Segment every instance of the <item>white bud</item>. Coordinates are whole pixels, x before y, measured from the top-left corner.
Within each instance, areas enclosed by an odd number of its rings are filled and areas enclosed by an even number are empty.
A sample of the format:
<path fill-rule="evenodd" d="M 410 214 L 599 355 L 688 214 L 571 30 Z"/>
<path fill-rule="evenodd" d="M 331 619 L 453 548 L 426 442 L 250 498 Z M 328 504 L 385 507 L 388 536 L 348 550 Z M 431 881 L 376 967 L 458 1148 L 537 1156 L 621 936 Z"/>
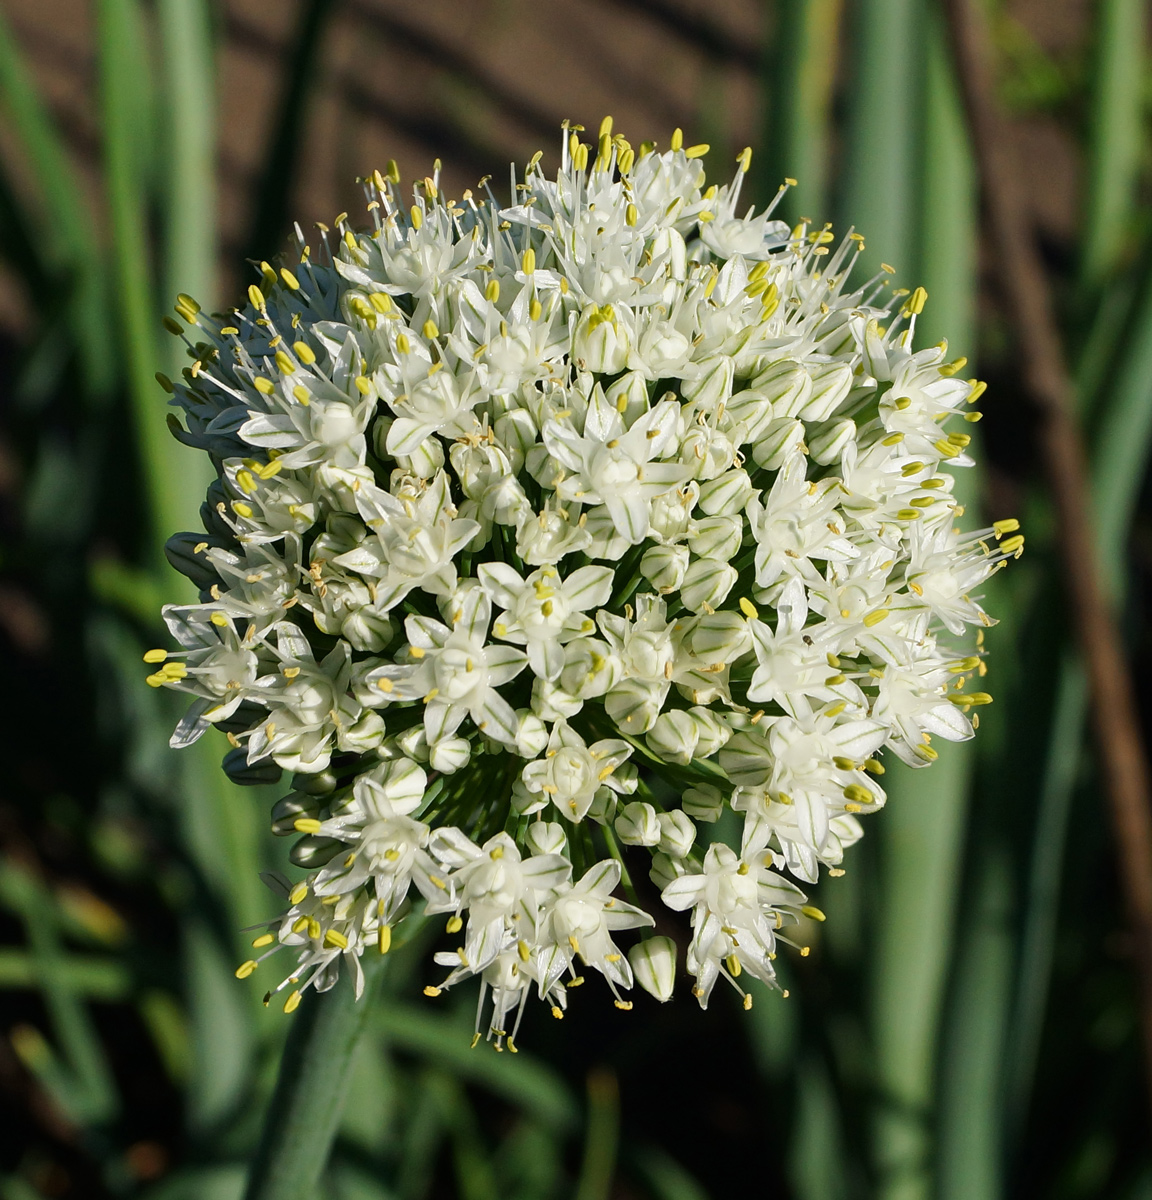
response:
<path fill-rule="evenodd" d="M 746 620 L 740 613 L 728 610 L 707 614 L 703 614 L 685 622 L 681 634 L 680 646 L 704 665 L 732 662 L 751 648 L 752 641 Z"/>
<path fill-rule="evenodd" d="M 646 736 L 648 747 L 664 761 L 686 765 L 692 761 L 699 735 L 698 727 L 690 713 L 679 709 L 674 709 L 660 715 Z"/>
<path fill-rule="evenodd" d="M 530 412 L 526 409 L 516 408 L 501 415 L 495 422 L 493 428 L 498 441 L 504 446 L 510 457 L 518 473 L 528 449 L 535 444 L 538 430 Z M 434 438 L 429 441 L 440 441 Z"/>
<path fill-rule="evenodd" d="M 691 820 L 679 809 L 671 812 L 659 814 L 660 838 L 658 845 L 659 851 L 674 859 L 683 859 L 690 854 L 696 839 L 696 830 Z"/>
<path fill-rule="evenodd" d="M 719 789 L 713 785 L 700 783 L 687 788 L 682 797 L 682 809 L 690 817 L 701 822 L 713 822 L 720 818 L 724 805 L 724 798 Z"/>
<path fill-rule="evenodd" d="M 696 725 L 698 737 L 695 753 L 695 757 L 702 759 L 707 758 L 718 751 L 730 739 L 731 731 L 710 709 L 698 706 L 690 709 L 689 713 Z"/>
<path fill-rule="evenodd" d="M 684 860 L 671 858 L 668 854 L 657 852 L 653 857 L 649 877 L 653 883 L 658 889 L 662 890 L 675 880 L 687 873 L 687 867 Z"/>
<path fill-rule="evenodd" d="M 752 459 L 758 466 L 771 470 L 777 470 L 784 462 L 802 443 L 805 435 L 805 427 L 800 420 L 793 418 L 780 418 L 774 420 L 765 431 L 761 440 L 754 445 L 752 451 Z"/>
<path fill-rule="evenodd" d="M 743 537 L 743 519 L 740 515 L 705 517 L 696 522 L 693 530 L 688 539 L 688 547 L 696 557 L 727 561 L 733 559 L 740 550 Z"/>
<path fill-rule="evenodd" d="M 818 427 L 809 439 L 808 443 L 812 460 L 821 465 L 829 465 L 838 459 L 844 448 L 856 435 L 856 424 L 852 419 L 844 417 L 830 421 Z"/>
<path fill-rule="evenodd" d="M 433 770 L 446 774 L 452 774 L 464 767 L 470 759 L 471 745 L 466 739 L 453 737 L 439 742 L 429 751 L 429 762 Z"/>
<path fill-rule="evenodd" d="M 637 983 L 662 1003 L 670 999 L 674 988 L 677 956 L 675 944 L 667 936 L 653 936 L 631 947 L 628 957 Z"/>
<path fill-rule="evenodd" d="M 655 545 L 645 552 L 640 563 L 640 572 L 653 586 L 662 591 L 670 591 L 678 589 L 682 585 L 689 560 L 689 549 L 683 546 Z"/>
<path fill-rule="evenodd" d="M 516 713 L 519 723 L 516 735 L 516 752 L 526 759 L 534 759 L 543 753 L 548 743 L 548 731 L 540 717 L 526 709 L 517 709 Z"/>
<path fill-rule="evenodd" d="M 379 746 L 383 742 L 385 731 L 385 724 L 380 714 L 367 708 L 353 723 L 340 729 L 338 739 L 338 743 L 341 750 L 365 754 Z"/>
<path fill-rule="evenodd" d="M 533 854 L 563 854 L 566 846 L 566 837 L 563 827 L 557 822 L 536 821 L 529 825 L 526 834 L 527 845 Z"/>
<path fill-rule="evenodd" d="M 533 684 L 531 705 L 534 712 L 545 721 L 553 722 L 562 719 L 567 719 L 578 713 L 583 706 L 583 700 L 572 696 L 554 683 L 537 676 Z"/>
<path fill-rule="evenodd" d="M 725 515 L 734 515 L 743 511 L 753 493 L 753 488 L 747 473 L 741 469 L 736 468 L 702 484 L 700 492 L 699 506 L 708 516 Z"/>
<path fill-rule="evenodd" d="M 774 418 L 772 401 L 762 391 L 749 389 L 733 395 L 726 404 L 724 418 L 721 427 L 727 429 L 738 424 L 744 428 L 744 441 L 753 444 L 760 440 L 765 430 Z"/>
<path fill-rule="evenodd" d="M 796 415 L 806 422 L 824 421 L 831 416 L 850 394 L 853 383 L 852 367 L 847 363 L 826 364 L 811 371 L 812 384 L 811 389 L 803 404 L 796 409 Z"/>
<path fill-rule="evenodd" d="M 373 653 L 382 651 L 392 639 L 394 628 L 388 616 L 370 608 L 360 608 L 350 613 L 343 621 L 340 632 L 354 649 Z"/>
<path fill-rule="evenodd" d="M 699 410 L 707 412 L 715 409 L 720 402 L 726 400 L 731 394 L 734 365 L 731 355 L 721 355 L 696 365 L 697 378 L 683 380 L 681 390 L 685 399 L 695 404 Z"/>
<path fill-rule="evenodd" d="M 632 802 L 625 806 L 615 821 L 615 832 L 626 845 L 655 846 L 660 840 L 661 832 L 655 809 L 652 805 L 642 802 Z"/>
<path fill-rule="evenodd" d="M 590 819 L 607 825 L 615 819 L 619 803 L 617 794 L 611 789 L 607 787 L 599 787 L 595 793 L 591 804 L 586 815 Z"/>
<path fill-rule="evenodd" d="M 396 736 L 395 743 L 404 755 L 419 762 L 426 762 L 430 759 L 424 724 L 421 723 L 408 729 Z"/>
<path fill-rule="evenodd" d="M 789 360 L 782 360 L 774 363 L 751 380 L 751 388 L 765 395 L 772 401 L 774 414 L 777 418 L 796 416 L 812 391 L 812 377 L 800 364 Z"/>
<path fill-rule="evenodd" d="M 632 735 L 643 733 L 650 729 L 660 713 L 663 699 L 659 685 L 651 684 L 632 678 L 625 678 L 607 693 L 604 703 L 606 712 L 619 728 Z"/>
<path fill-rule="evenodd" d="M 713 609 L 721 606 L 739 577 L 737 571 L 730 564 L 710 559 L 698 559 L 688 568 L 680 592 L 681 601 L 690 611 L 699 612 L 707 605 Z"/>
<path fill-rule="evenodd" d="M 396 455 L 397 463 L 412 474 L 422 479 L 431 479 L 444 465 L 445 459 L 443 445 L 439 438 L 430 436 L 424 439 L 412 453 L 405 455 Z"/>

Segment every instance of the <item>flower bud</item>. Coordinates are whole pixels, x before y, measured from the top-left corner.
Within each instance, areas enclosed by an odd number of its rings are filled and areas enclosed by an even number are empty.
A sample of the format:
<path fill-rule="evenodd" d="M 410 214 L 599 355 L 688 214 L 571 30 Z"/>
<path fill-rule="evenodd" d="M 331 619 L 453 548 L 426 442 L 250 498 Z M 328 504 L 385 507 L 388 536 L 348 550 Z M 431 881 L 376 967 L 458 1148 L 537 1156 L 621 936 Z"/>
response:
<path fill-rule="evenodd" d="M 340 629 L 341 634 L 356 650 L 374 653 L 382 651 L 392 639 L 394 627 L 387 615 L 370 608 L 361 608 L 350 613 L 344 620 Z"/>
<path fill-rule="evenodd" d="M 727 400 L 731 393 L 734 366 L 732 357 L 728 355 L 721 355 L 697 365 L 695 369 L 699 372 L 697 378 L 682 380 L 682 394 L 686 400 L 695 403 L 698 409 L 706 412 L 714 410 L 721 401 Z"/>
<path fill-rule="evenodd" d="M 724 516 L 706 517 L 697 522 L 694 533 L 688 537 L 688 545 L 691 552 L 699 557 L 727 562 L 734 558 L 740 549 L 743 533 L 743 521 L 741 516 Z"/>
<path fill-rule="evenodd" d="M 307 869 L 315 869 L 323 866 L 329 862 L 338 851 L 347 851 L 347 844 L 336 839 L 311 835 L 306 835 L 298 840 L 289 850 L 289 859 L 294 865 Z"/>
<path fill-rule="evenodd" d="M 422 723 L 408 729 L 397 735 L 395 740 L 402 753 L 418 762 L 427 762 L 430 758 L 425 729 Z"/>
<path fill-rule="evenodd" d="M 704 759 L 719 751 L 732 735 L 729 727 L 721 721 L 717 715 L 707 708 L 697 706 L 689 710 L 689 714 L 695 723 L 698 735 L 695 757 Z"/>
<path fill-rule="evenodd" d="M 318 818 L 322 806 L 319 798 L 299 792 L 293 792 L 276 802 L 271 811 L 271 829 L 276 836 L 288 836 L 297 833 L 295 822 L 299 817 Z"/>
<path fill-rule="evenodd" d="M 471 745 L 466 739 L 454 737 L 439 742 L 429 751 L 429 763 L 433 770 L 446 774 L 451 774 L 463 768 L 470 761 Z"/>
<path fill-rule="evenodd" d="M 586 815 L 590 819 L 603 824 L 610 824 L 616 817 L 619 802 L 617 794 L 610 788 L 603 786 L 596 790 Z"/>
<path fill-rule="evenodd" d="M 812 378 L 801 364 L 788 360 L 782 360 L 774 363 L 751 380 L 750 387 L 771 400 L 775 417 L 796 417 L 812 391 Z"/>
<path fill-rule="evenodd" d="M 543 753 L 548 743 L 548 731 L 543 721 L 528 709 L 517 709 L 516 714 L 519 722 L 516 737 L 516 752 L 526 759 L 534 759 Z"/>
<path fill-rule="evenodd" d="M 710 516 L 725 515 L 735 515 L 743 511 L 753 493 L 753 487 L 747 474 L 743 469 L 735 468 L 717 477 L 701 484 L 699 505 L 705 514 Z"/>
<path fill-rule="evenodd" d="M 380 714 L 373 710 L 366 708 L 354 722 L 339 729 L 338 734 L 338 746 L 343 751 L 365 754 L 374 749 L 384 740 L 385 724 Z"/>
<path fill-rule="evenodd" d="M 563 827 L 558 823 L 538 820 L 529 825 L 525 837 L 528 846 L 533 854 L 563 854 L 566 844 L 566 837 Z"/>
<path fill-rule="evenodd" d="M 640 563 L 640 572 L 653 586 L 662 591 L 673 591 L 679 588 L 683 582 L 689 559 L 689 549 L 684 546 L 655 545 L 645 552 Z"/>
<path fill-rule="evenodd" d="M 751 635 L 747 623 L 741 614 L 730 610 L 703 614 L 685 623 L 680 642 L 681 647 L 704 665 L 714 665 L 718 663 L 731 663 L 751 648 Z"/>
<path fill-rule="evenodd" d="M 762 391 L 750 389 L 734 394 L 727 403 L 722 427 L 726 429 L 738 424 L 744 427 L 744 441 L 753 445 L 761 439 L 765 430 L 774 418 L 772 401 Z"/>
<path fill-rule="evenodd" d="M 829 465 L 837 460 L 845 447 L 856 435 L 856 424 L 851 418 L 840 418 L 821 424 L 809 439 L 808 445 L 812 459 L 820 465 Z"/>
<path fill-rule="evenodd" d="M 398 464 L 415 476 L 422 479 L 431 479 L 444 465 L 445 459 L 443 445 L 439 438 L 427 437 L 408 455 L 395 455 Z"/>
<path fill-rule="evenodd" d="M 683 859 L 691 853 L 696 837 L 696 830 L 691 820 L 680 809 L 658 815 L 660 831 L 659 851 L 674 859 Z"/>
<path fill-rule="evenodd" d="M 700 783 L 687 788 L 682 797 L 682 808 L 687 815 L 697 821 L 713 822 L 719 819 L 724 807 L 724 798 L 719 789 L 713 785 Z"/>
<path fill-rule="evenodd" d="M 699 559 L 688 568 L 680 592 L 680 597 L 685 606 L 693 612 L 700 612 L 706 605 L 714 609 L 721 606 L 739 577 L 737 571 L 727 563 L 709 559 Z"/>
<path fill-rule="evenodd" d="M 662 890 L 675 880 L 688 872 L 684 860 L 672 858 L 665 853 L 657 852 L 653 856 L 649 877 L 653 883 L 658 889 Z"/>
<path fill-rule="evenodd" d="M 688 712 L 677 708 L 660 715 L 646 736 L 648 747 L 664 761 L 686 765 L 692 761 L 699 735 L 697 724 Z"/>
<path fill-rule="evenodd" d="M 804 402 L 796 411 L 796 415 L 806 422 L 826 421 L 850 395 L 853 381 L 852 369 L 847 363 L 825 364 L 811 371 L 812 387 Z"/>
<path fill-rule="evenodd" d="M 675 945 L 671 939 L 665 936 L 653 936 L 631 947 L 628 957 L 637 983 L 662 1003 L 670 999 L 674 988 L 677 954 Z"/>
<path fill-rule="evenodd" d="M 625 806 L 615 821 L 615 830 L 621 841 L 628 845 L 647 846 L 654 846 L 658 844 L 661 834 L 656 812 L 652 805 L 642 802 L 632 802 Z"/>
<path fill-rule="evenodd" d="M 571 695 L 556 683 L 538 677 L 533 681 L 531 707 L 534 712 L 545 721 L 555 721 L 572 717 L 583 707 L 583 701 Z"/>
<path fill-rule="evenodd" d="M 632 735 L 647 732 L 660 714 L 663 696 L 657 686 L 632 678 L 625 678 L 607 693 L 604 703 L 606 712 L 618 727 Z"/>
<path fill-rule="evenodd" d="M 774 420 L 765 431 L 762 439 L 753 446 L 752 455 L 753 460 L 758 466 L 771 470 L 777 470 L 784 462 L 802 443 L 805 435 L 805 427 L 800 420 L 793 418 L 780 418 Z"/>

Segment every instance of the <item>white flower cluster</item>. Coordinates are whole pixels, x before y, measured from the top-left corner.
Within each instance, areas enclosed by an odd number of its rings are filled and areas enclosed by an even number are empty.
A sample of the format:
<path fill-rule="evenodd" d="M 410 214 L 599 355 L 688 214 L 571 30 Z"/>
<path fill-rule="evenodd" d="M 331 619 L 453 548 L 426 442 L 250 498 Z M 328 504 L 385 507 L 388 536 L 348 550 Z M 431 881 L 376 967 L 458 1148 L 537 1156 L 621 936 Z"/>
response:
<path fill-rule="evenodd" d="M 211 454 L 220 471 L 203 510 L 206 533 L 173 537 L 168 556 L 202 588 L 201 601 L 164 610 L 183 654 L 151 651 L 152 682 L 194 698 L 172 741 L 184 746 L 215 723 L 234 745 L 225 767 L 240 780 L 294 772 L 294 790 L 274 808 L 274 831 L 303 834 L 292 855 L 313 873 L 289 891 L 284 919 L 254 945 L 294 951 L 287 1010 L 307 987 L 327 988 L 370 947 L 384 953 L 415 892 L 461 942 L 435 959 L 451 970 L 436 992 L 474 975 L 493 996 L 488 1035 L 504 1045 L 533 989 L 560 1016 L 582 966 L 601 972 L 621 1008 L 633 980 L 666 1000 L 677 968 L 674 941 L 646 934 L 625 953 L 615 935 L 654 924 L 626 870 L 621 844 L 650 852 L 649 904 L 692 913 L 686 964 L 702 1006 L 720 975 L 740 990 L 744 971 L 771 986 L 782 928 L 819 915 L 790 878 L 811 884 L 862 834 L 857 817 L 883 805 L 881 749 L 919 767 L 936 758 L 931 738 L 967 739 L 987 694 L 964 689 L 984 669 L 973 628 L 990 623 L 972 591 L 1023 544 L 1014 521 L 962 536 L 948 466 L 969 466 L 964 426 L 984 385 L 960 379 L 944 345 L 912 349 L 924 291 L 890 293 L 885 273 L 851 291 L 846 283 L 861 240 L 736 210 L 750 152 L 729 185 L 706 187 L 700 147 L 634 148 L 605 121 L 595 147 L 566 126 L 558 175 L 548 179 L 535 156 L 503 206 L 492 194 L 445 200 L 436 171 L 402 204 L 395 169 L 365 181 L 372 231 L 323 227 L 315 256 L 298 229 L 296 262 L 264 272 L 244 308 L 213 318 L 179 297 L 192 362 L 172 391 L 187 420 L 177 436 Z"/>

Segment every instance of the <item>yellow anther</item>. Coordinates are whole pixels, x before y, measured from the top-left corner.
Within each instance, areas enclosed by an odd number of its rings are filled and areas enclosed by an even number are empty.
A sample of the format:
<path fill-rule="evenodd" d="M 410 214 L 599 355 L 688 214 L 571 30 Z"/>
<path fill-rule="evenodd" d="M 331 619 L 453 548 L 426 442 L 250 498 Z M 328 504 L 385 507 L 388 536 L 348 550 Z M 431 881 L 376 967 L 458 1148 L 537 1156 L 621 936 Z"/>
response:
<path fill-rule="evenodd" d="M 741 153 L 736 160 L 739 168 L 745 174 L 749 172 L 752 159 L 752 151 L 751 147 L 746 147 Z"/>
<path fill-rule="evenodd" d="M 463 926 L 462 918 L 458 915 L 454 915 L 446 922 L 446 932 L 449 934 L 454 934 L 460 931 Z"/>
<path fill-rule="evenodd" d="M 435 322 L 430 317 L 424 324 L 422 328 L 423 335 L 426 339 L 431 340 L 439 336 L 439 331 Z"/>
<path fill-rule="evenodd" d="M 410 218 L 412 227 L 417 231 L 421 228 L 423 220 L 423 213 L 418 205 L 413 204 L 410 209 Z"/>
<path fill-rule="evenodd" d="M 904 440 L 904 433 L 898 431 L 888 435 L 882 439 L 880 444 L 886 447 L 896 445 Z"/>
<path fill-rule="evenodd" d="M 499 299 L 500 291 L 500 286 L 499 281 L 495 279 L 490 279 L 485 288 L 485 298 L 490 302 L 494 303 Z"/>
<path fill-rule="evenodd" d="M 801 909 L 802 914 L 811 919 L 821 922 L 826 921 L 826 916 L 820 909 L 810 905 L 804 905 Z"/>
<path fill-rule="evenodd" d="M 311 396 L 303 385 L 298 385 L 293 388 L 292 393 L 293 397 L 303 406 L 308 407 L 310 403 Z"/>
<path fill-rule="evenodd" d="M 534 321 L 539 320 L 542 313 L 542 305 L 539 299 L 533 295 L 529 305 L 529 318 Z"/>
<path fill-rule="evenodd" d="M 742 972 L 742 968 L 737 955 L 733 953 L 727 956 L 726 962 L 726 966 L 730 974 L 735 978 L 739 977 Z"/>
<path fill-rule="evenodd" d="M 221 611 L 216 611 L 211 614 L 210 620 L 213 625 L 219 627 L 226 627 L 229 623 L 227 615 Z"/>
<path fill-rule="evenodd" d="M 747 1011 L 751 1010 L 753 1006 L 753 996 L 749 993 L 745 993 L 743 1000 L 743 1009 Z"/>
<path fill-rule="evenodd" d="M 1024 535 L 1017 534 L 1002 541 L 1000 545 L 1001 550 L 1005 555 L 1018 554 L 1022 551 L 1025 541 Z"/>
<path fill-rule="evenodd" d="M 272 380 L 262 376 L 256 376 L 252 382 L 257 391 L 265 395 L 271 394 L 275 389 L 275 385 Z"/>
<path fill-rule="evenodd" d="M 396 339 L 396 349 L 401 354 L 408 354 L 410 351 L 410 342 L 408 338 L 404 333 L 399 333 Z"/>
<path fill-rule="evenodd" d="M 984 393 L 987 389 L 987 383 L 974 378 L 969 380 L 970 390 L 969 394 L 967 398 L 967 403 L 972 404 L 976 402 Z"/>
<path fill-rule="evenodd" d="M 432 985 L 424 987 L 423 991 L 424 995 L 433 998 L 438 997 L 441 993 L 442 989 Z"/>
<path fill-rule="evenodd" d="M 526 275 L 530 275 L 534 273 L 536 269 L 536 254 L 534 249 L 530 247 L 523 252 L 521 260 L 521 266 L 522 272 Z"/>
<path fill-rule="evenodd" d="M 280 277 L 288 288 L 294 291 L 299 290 L 300 284 L 297 278 L 291 271 L 286 268 L 280 268 Z"/>
<path fill-rule="evenodd" d="M 301 817 L 295 820 L 293 826 L 296 831 L 305 834 L 314 834 L 318 833 L 321 827 L 321 822 L 314 818 Z"/>
<path fill-rule="evenodd" d="M 876 775 L 882 775 L 886 772 L 884 766 L 877 759 L 871 758 L 864 762 L 864 769 L 870 773 Z"/>
<path fill-rule="evenodd" d="M 638 220 L 638 211 L 635 204 L 630 202 L 626 207 L 625 212 L 625 222 L 628 227 L 635 227 Z"/>
<path fill-rule="evenodd" d="M 251 471 L 245 469 L 237 472 L 236 481 L 241 490 L 250 495 L 256 491 L 258 487 L 255 477 Z"/>
<path fill-rule="evenodd" d="M 301 1002 L 302 994 L 299 990 L 294 990 L 288 997 L 282 1010 L 287 1014 L 294 1012 Z"/>
<path fill-rule="evenodd" d="M 867 627 L 871 628 L 886 619 L 889 614 L 889 610 L 885 608 L 879 608 L 867 614 L 863 619 L 863 624 Z"/>
<path fill-rule="evenodd" d="M 316 355 L 308 345 L 302 341 L 296 341 L 293 345 L 293 350 L 300 362 L 305 365 L 312 365 L 316 360 Z"/>
<path fill-rule="evenodd" d="M 563 1018 L 563 1011 L 559 1007 L 554 1005 L 551 1009 L 551 1013 L 554 1018 L 558 1020 Z"/>
<path fill-rule="evenodd" d="M 236 978 L 240 979 L 244 979 L 248 977 L 254 972 L 259 964 L 254 960 L 248 960 L 237 967 L 234 973 Z"/>
<path fill-rule="evenodd" d="M 631 1011 L 633 1008 L 633 1002 L 620 999 L 617 999 L 613 1002 L 616 1008 L 622 1011 Z"/>
<path fill-rule="evenodd" d="M 995 535 L 998 539 L 1002 537 L 1006 534 L 1015 532 L 1020 528 L 1019 521 L 1014 518 L 1010 518 L 993 522 L 993 528 Z"/>
<path fill-rule="evenodd" d="M 330 948 L 347 949 L 348 945 L 348 940 L 346 936 L 334 929 L 330 929 L 325 933 L 324 940 L 324 945 Z"/>
<path fill-rule="evenodd" d="M 693 159 L 702 157 L 710 151 L 710 144 L 697 144 L 685 149 L 686 158 Z"/>
<path fill-rule="evenodd" d="M 254 284 L 249 286 L 248 291 L 249 299 L 253 306 L 259 310 L 263 311 L 265 307 L 265 298 L 260 288 Z"/>
<path fill-rule="evenodd" d="M 923 310 L 928 297 L 927 291 L 922 287 L 916 287 L 904 305 L 905 312 L 909 315 L 919 315 Z"/>
<path fill-rule="evenodd" d="M 296 885 L 289 894 L 289 899 L 291 904 L 296 905 L 302 902 L 308 895 L 309 888 L 307 883 L 301 882 Z"/>
<path fill-rule="evenodd" d="M 843 796 L 848 800 L 861 805 L 874 803 L 874 798 L 869 790 L 858 784 L 849 784 L 843 790 Z"/>
<path fill-rule="evenodd" d="M 759 614 L 757 608 L 750 600 L 742 596 L 739 600 L 739 606 L 744 615 L 750 619 L 757 619 Z"/>
<path fill-rule="evenodd" d="M 683 131 L 678 127 L 672 133 L 670 141 L 670 149 L 675 152 L 680 150 L 683 145 Z"/>
<path fill-rule="evenodd" d="M 168 651 L 161 649 L 154 649 L 146 652 L 143 656 L 143 661 L 150 664 L 161 663 L 165 661 L 168 657 Z"/>

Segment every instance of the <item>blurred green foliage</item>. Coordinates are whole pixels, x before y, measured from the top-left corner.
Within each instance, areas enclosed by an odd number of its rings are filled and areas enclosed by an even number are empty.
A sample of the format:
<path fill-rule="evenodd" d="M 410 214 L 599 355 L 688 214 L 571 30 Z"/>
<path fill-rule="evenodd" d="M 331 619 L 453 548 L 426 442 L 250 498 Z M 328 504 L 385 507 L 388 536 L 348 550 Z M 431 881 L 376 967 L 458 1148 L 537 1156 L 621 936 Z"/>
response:
<path fill-rule="evenodd" d="M 708 1015 L 649 1004 L 630 1028 L 590 1014 L 531 1030 L 518 1056 L 469 1050 L 470 1014 L 418 1000 L 432 931 L 413 917 L 380 979 L 351 1060 L 348 1094 L 321 1194 L 335 1200 L 544 1198 L 695 1200 L 755 1187 L 800 1200 L 1152 1197 L 1136 1019 L 1101 799 L 1085 731 L 1086 689 L 1063 609 L 1048 500 L 1033 474 L 1005 314 L 978 302 L 976 181 L 940 15 L 931 0 L 777 0 L 769 5 L 762 199 L 785 174 L 800 178 L 786 211 L 854 222 L 868 237 L 870 264 L 891 261 L 932 296 L 920 328 L 977 361 L 993 379 L 985 454 L 1027 523 L 1030 555 L 990 585 L 993 706 L 977 744 L 950 748 L 930 772 L 889 769 L 890 800 L 845 877 L 823 887 L 828 926 L 810 931 L 814 955 L 780 964 L 792 999 L 760 996 L 750 1015 L 719 1002 Z M 159 333 L 165 299 L 182 290 L 215 305 L 215 79 L 218 30 L 208 0 L 95 0 L 106 236 L 87 207 L 62 138 L 0 13 L 0 110 L 9 133 L 0 160 L 0 256 L 22 282 L 35 316 L 29 337 L 4 360 L 3 428 L 24 483 L 1 531 L 0 570 L 35 598 L 45 637 L 7 657 L 2 748 L 11 786 L 2 807 L 0 995 L 4 1014 L 0 1085 L 16 1103 L 0 1188 L 5 1200 L 57 1195 L 233 1200 L 242 1194 L 290 1023 L 232 977 L 249 928 L 271 915 L 259 871 L 287 866 L 264 826 L 273 794 L 228 783 L 209 739 L 179 757 L 167 749 L 169 696 L 142 687 L 140 652 L 159 638 L 157 607 L 182 587 L 160 558 L 161 533 L 195 524 L 207 467 L 169 437 L 155 373 L 182 367 Z M 1099 0 L 1084 53 L 1056 61 L 1005 13 L 996 25 L 1004 105 L 1068 122 L 1081 142 L 1086 190 L 1078 240 L 1052 268 L 1095 468 L 1096 521 L 1109 589 L 1127 615 L 1138 664 L 1149 655 L 1144 576 L 1126 563 L 1132 528 L 1149 528 L 1144 484 L 1152 426 L 1152 246 L 1141 208 L 1147 161 L 1145 3 Z M 332 0 L 304 0 L 244 245 L 247 256 L 270 257 L 279 245 Z M 987 476 L 966 480 L 966 503 L 977 510 L 990 489 Z"/>

